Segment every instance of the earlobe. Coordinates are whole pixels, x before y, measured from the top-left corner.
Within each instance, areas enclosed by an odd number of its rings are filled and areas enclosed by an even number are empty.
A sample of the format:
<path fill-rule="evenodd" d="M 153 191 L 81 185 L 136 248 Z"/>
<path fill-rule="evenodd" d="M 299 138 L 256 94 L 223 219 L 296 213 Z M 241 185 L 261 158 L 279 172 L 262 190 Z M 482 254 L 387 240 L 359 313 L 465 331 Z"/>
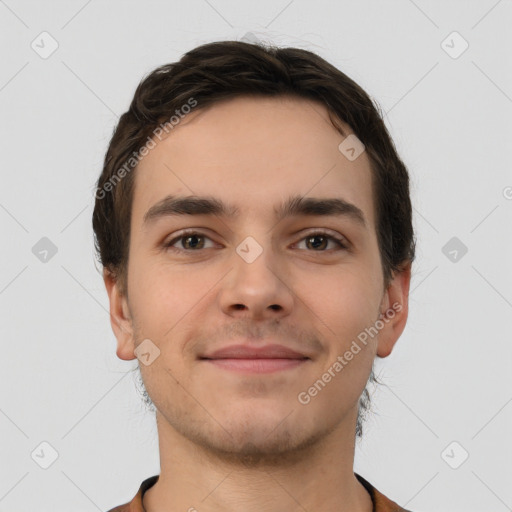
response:
<path fill-rule="evenodd" d="M 126 296 L 122 294 L 117 281 L 108 270 L 104 269 L 103 274 L 103 278 L 109 299 L 110 307 L 110 320 L 112 329 L 117 340 L 117 348 L 116 353 L 119 358 L 125 360 L 131 360 L 136 358 L 134 351 L 134 337 L 132 321 Z"/>
<path fill-rule="evenodd" d="M 387 321 L 383 318 L 384 326 L 379 333 L 377 352 L 377 356 L 383 358 L 389 356 L 402 333 L 405 328 L 408 316 L 408 301 L 411 273 L 411 263 L 408 263 L 401 271 L 394 273 L 393 277 L 384 294 L 381 312 L 387 317 Z"/>

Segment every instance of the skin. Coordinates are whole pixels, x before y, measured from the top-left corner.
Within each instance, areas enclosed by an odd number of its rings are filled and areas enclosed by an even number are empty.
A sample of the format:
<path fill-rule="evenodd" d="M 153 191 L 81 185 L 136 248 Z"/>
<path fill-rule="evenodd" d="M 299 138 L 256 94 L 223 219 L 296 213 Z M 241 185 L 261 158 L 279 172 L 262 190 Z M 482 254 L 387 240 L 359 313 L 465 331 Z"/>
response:
<path fill-rule="evenodd" d="M 410 265 L 396 275 L 385 289 L 376 234 L 369 160 L 365 152 L 351 162 L 337 148 L 346 137 L 333 128 L 324 105 L 303 99 L 239 97 L 193 111 L 140 162 L 136 170 L 127 276 L 128 292 L 123 296 L 115 280 L 105 271 L 104 278 L 110 302 L 111 322 L 117 341 L 117 356 L 131 361 L 139 344 L 148 337 L 161 353 L 150 365 L 140 364 L 142 378 L 156 409 L 161 469 L 159 481 L 144 495 L 146 511 L 276 511 L 322 510 L 326 512 L 371 512 L 371 497 L 353 474 L 357 402 L 368 380 L 374 358 L 389 356 L 407 321 Z M 276 342 L 307 354 L 311 359 L 295 369 L 266 374 L 237 374 L 198 359 L 202 354 L 241 341 L 253 346 Z M 232 219 L 213 216 L 167 216 L 145 227 L 143 217 L 148 209 L 168 194 L 214 196 L 238 207 L 241 213 Z M 364 228 L 348 217 L 301 216 L 275 221 L 272 209 L 293 194 L 317 198 L 340 197 L 360 207 L 368 224 Z M 311 387 L 364 330 L 397 301 L 403 307 L 306 406 L 298 402 L 297 395 Z M 264 251 L 253 263 L 247 263 L 235 250 L 248 235 L 254 238 Z M 321 237 L 307 243 L 315 229 L 326 229 L 349 240 L 348 251 Z M 184 252 L 178 254 L 162 246 L 185 228 L 196 228 L 203 236 L 193 240 L 179 239 L 173 245 Z"/>

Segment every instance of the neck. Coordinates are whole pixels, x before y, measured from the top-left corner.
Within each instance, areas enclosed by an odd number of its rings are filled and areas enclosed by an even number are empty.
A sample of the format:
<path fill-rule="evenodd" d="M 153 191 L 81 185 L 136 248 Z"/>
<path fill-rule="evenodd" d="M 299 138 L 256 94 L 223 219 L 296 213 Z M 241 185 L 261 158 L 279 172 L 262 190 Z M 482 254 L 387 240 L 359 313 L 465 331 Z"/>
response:
<path fill-rule="evenodd" d="M 157 483 L 145 493 L 143 501 L 146 512 L 155 512 L 163 510 L 170 512 L 227 512 L 243 510 L 247 512 L 321 510 L 325 512 L 371 512 L 373 507 L 370 495 L 354 475 L 353 469 L 355 442 L 354 427 L 350 424 L 342 425 L 328 435 L 290 453 L 281 453 L 277 456 L 263 456 L 247 449 L 245 454 L 221 454 L 199 445 L 177 432 L 157 413 L 161 471 Z"/>

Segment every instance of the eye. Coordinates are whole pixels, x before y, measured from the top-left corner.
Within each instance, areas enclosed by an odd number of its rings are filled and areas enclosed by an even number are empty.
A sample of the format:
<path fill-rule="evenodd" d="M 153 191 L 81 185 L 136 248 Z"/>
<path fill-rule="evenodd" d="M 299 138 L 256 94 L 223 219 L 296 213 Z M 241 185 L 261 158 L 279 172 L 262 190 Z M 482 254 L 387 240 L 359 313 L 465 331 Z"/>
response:
<path fill-rule="evenodd" d="M 330 234 L 324 231 L 316 231 L 310 233 L 300 241 L 305 241 L 306 245 L 315 249 L 313 252 L 326 252 L 325 249 L 329 242 L 330 241 L 334 242 L 335 246 L 339 249 L 348 249 L 348 245 L 344 241 L 344 239 Z"/>
<path fill-rule="evenodd" d="M 202 249 L 209 248 L 205 246 L 204 240 L 211 240 L 210 238 L 203 234 L 199 232 L 190 230 L 192 231 L 184 231 L 178 236 L 169 241 L 164 243 L 164 247 L 167 249 L 177 251 L 198 251 Z M 182 248 L 172 247 L 178 242 L 180 242 Z"/>
<path fill-rule="evenodd" d="M 164 242 L 163 246 L 165 249 L 177 252 L 195 252 L 214 247 L 214 245 L 206 246 L 205 240 L 213 241 L 207 236 L 200 232 L 192 230 L 187 230 L 167 242 Z M 300 240 L 305 242 L 307 247 L 312 247 L 314 252 L 326 252 L 329 242 L 332 242 L 338 250 L 348 250 L 349 248 L 344 238 L 336 236 L 324 231 L 313 231 Z M 182 247 L 173 247 L 179 243 Z"/>

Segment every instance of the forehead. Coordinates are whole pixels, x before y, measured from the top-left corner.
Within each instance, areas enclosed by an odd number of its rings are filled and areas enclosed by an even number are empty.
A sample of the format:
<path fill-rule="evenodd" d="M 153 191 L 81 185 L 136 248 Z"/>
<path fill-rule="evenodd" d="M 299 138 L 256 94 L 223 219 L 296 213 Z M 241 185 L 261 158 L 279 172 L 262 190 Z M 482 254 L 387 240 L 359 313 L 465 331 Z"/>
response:
<path fill-rule="evenodd" d="M 276 205 L 280 205 L 291 196 L 339 197 L 358 206 L 364 213 L 370 227 L 374 225 L 370 163 L 365 152 L 351 162 L 337 147 L 353 131 L 343 122 L 344 135 L 336 130 L 330 121 L 327 109 L 320 103 L 299 98 L 240 97 L 220 102 L 203 109 L 200 104 L 189 114 L 185 115 L 166 137 L 161 140 L 155 139 L 156 145 L 139 163 L 135 172 L 135 184 L 132 213 L 132 224 L 141 224 L 148 209 L 168 195 L 216 197 L 239 211 L 241 216 L 273 217 Z"/>

